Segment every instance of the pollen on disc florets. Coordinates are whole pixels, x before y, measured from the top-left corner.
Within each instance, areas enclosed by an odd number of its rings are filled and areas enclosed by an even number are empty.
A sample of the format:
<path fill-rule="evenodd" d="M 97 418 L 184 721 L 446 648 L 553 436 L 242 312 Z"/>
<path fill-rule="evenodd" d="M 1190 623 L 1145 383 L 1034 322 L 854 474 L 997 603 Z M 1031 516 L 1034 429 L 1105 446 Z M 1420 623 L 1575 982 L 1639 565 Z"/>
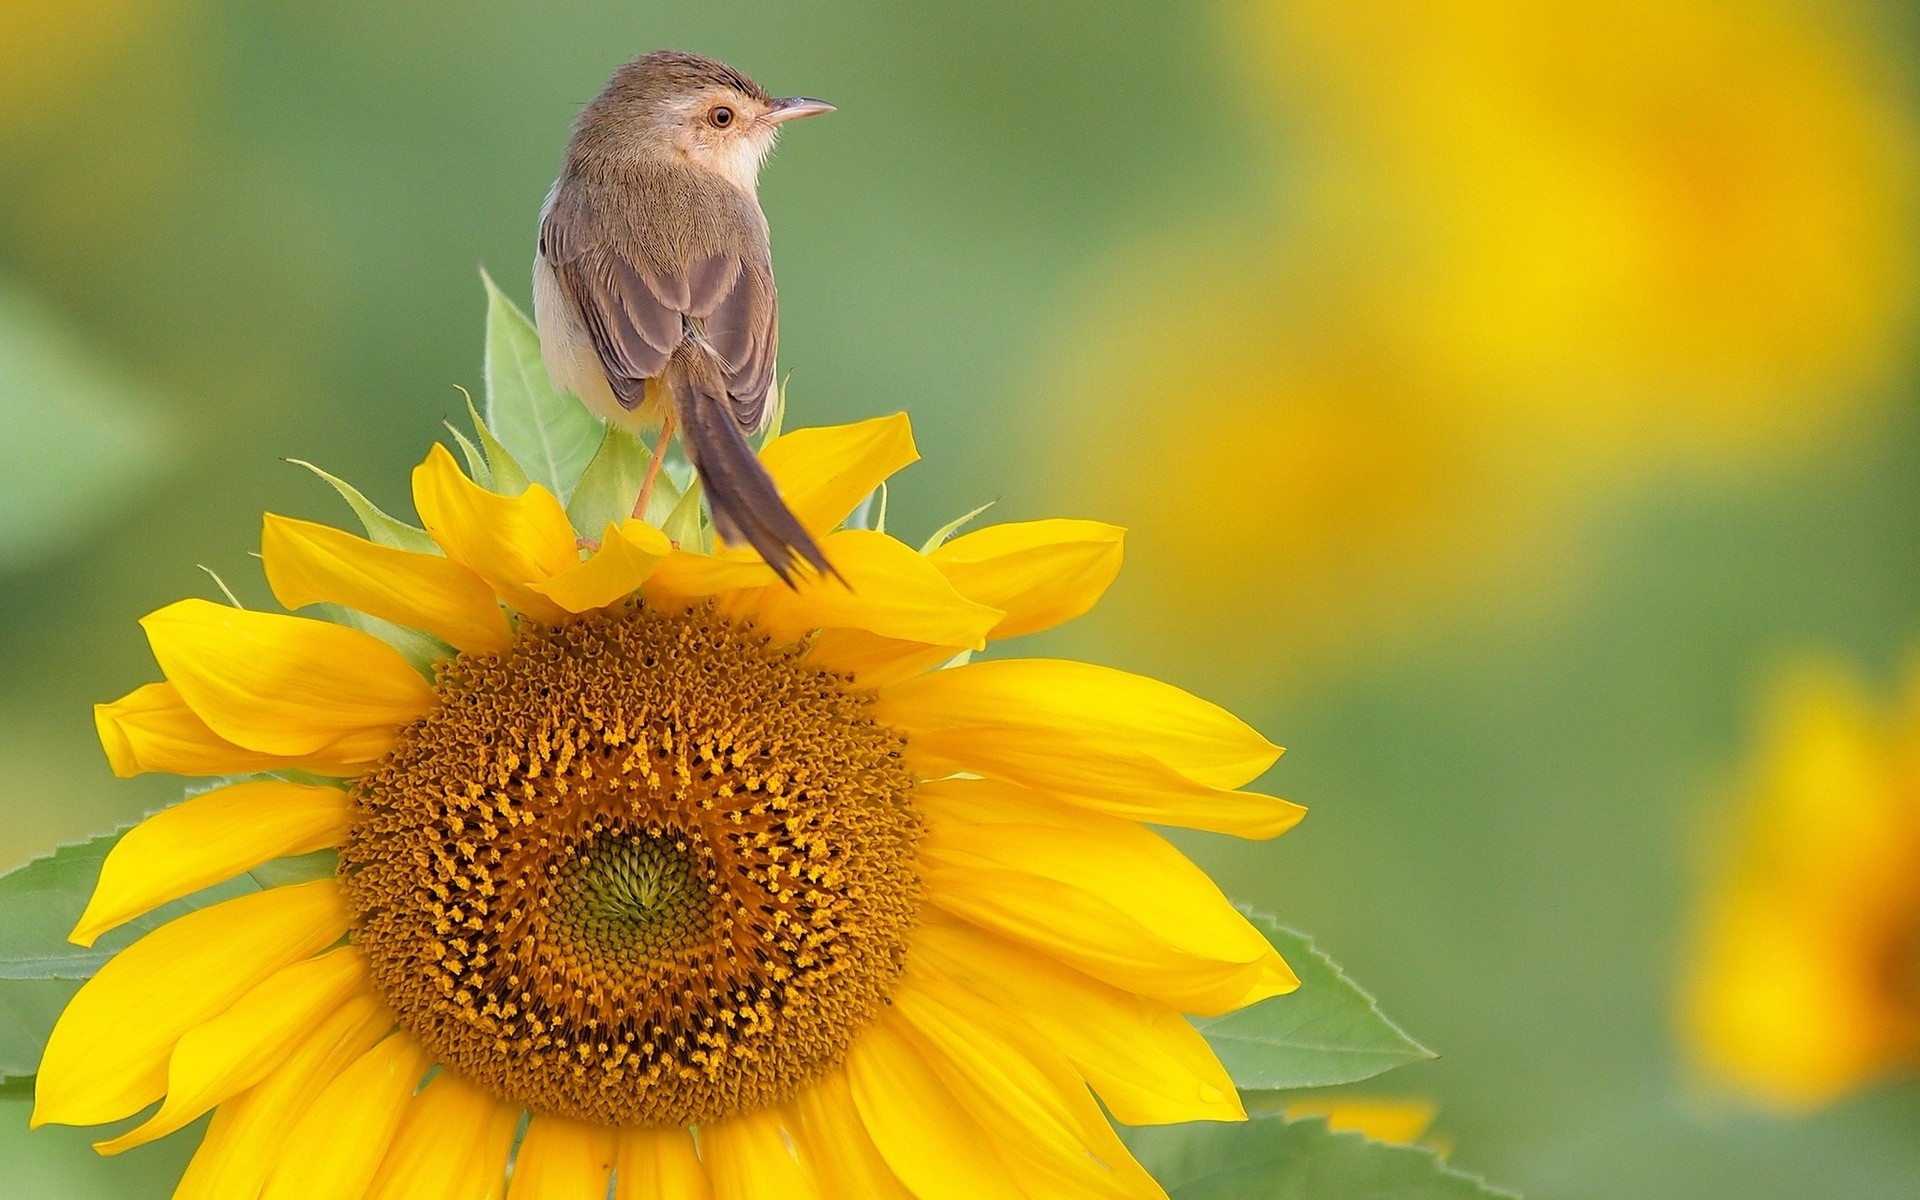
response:
<path fill-rule="evenodd" d="M 404 1026 L 442 1061 L 515 1104 L 603 1124 L 689 1124 L 782 1102 L 839 1061 L 882 1004 L 901 971 L 919 892 L 912 860 L 918 829 L 900 737 L 873 721 L 870 696 L 707 607 L 672 615 L 634 604 L 554 626 L 527 625 L 503 655 L 459 657 L 440 673 L 437 709 L 405 731 L 391 754 L 353 786 L 357 818 L 342 852 L 342 873 L 374 979 Z"/>

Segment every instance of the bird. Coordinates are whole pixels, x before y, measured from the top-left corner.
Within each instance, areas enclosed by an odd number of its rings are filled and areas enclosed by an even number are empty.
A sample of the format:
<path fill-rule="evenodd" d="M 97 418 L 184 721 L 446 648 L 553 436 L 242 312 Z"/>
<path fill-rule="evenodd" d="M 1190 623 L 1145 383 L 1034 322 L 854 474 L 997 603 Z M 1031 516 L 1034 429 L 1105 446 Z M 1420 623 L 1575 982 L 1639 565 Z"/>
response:
<path fill-rule="evenodd" d="M 805 97 L 776 98 L 735 68 L 703 55 L 662 49 L 626 61 L 578 115 L 556 180 L 542 208 L 533 273 L 535 320 L 549 376 L 607 422 L 630 432 L 661 431 L 633 513 L 642 517 L 663 457 L 677 428 L 707 497 L 716 529 L 726 542 L 751 546 L 789 587 L 805 571 L 837 575 L 818 543 L 789 508 L 747 440 L 772 418 L 778 310 L 767 223 L 758 199 L 758 174 L 786 122 L 835 111 L 833 104 Z"/>

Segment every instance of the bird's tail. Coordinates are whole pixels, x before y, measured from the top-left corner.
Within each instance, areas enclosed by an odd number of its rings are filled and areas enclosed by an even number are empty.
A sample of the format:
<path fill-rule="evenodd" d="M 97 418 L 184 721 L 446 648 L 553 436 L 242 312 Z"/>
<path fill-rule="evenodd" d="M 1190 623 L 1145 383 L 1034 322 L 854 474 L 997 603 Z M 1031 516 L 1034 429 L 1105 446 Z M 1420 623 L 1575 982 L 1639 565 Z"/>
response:
<path fill-rule="evenodd" d="M 735 418 L 724 386 L 704 364 L 687 364 L 693 368 L 674 372 L 676 406 L 690 457 L 708 497 L 717 530 L 726 541 L 750 544 L 790 587 L 798 563 L 804 561 L 820 573 L 838 576 L 822 550 L 781 498 L 774 482 L 755 454 Z"/>

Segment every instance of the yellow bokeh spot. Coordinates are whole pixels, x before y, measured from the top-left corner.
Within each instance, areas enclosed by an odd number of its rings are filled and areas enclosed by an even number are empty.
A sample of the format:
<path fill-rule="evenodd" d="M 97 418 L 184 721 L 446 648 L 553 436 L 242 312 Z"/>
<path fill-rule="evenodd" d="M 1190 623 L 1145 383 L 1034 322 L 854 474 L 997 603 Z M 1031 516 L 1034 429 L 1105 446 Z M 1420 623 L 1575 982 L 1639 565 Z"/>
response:
<path fill-rule="evenodd" d="M 1495 614 L 1580 566 L 1578 527 L 1601 505 L 1676 469 L 1696 475 L 1745 469 L 1859 424 L 1898 380 L 1912 318 L 1920 136 L 1906 82 L 1853 7 L 1709 1 L 1319 5 L 1268 1 L 1233 5 L 1247 81 L 1249 151 L 1273 169 L 1233 204 L 1121 253 L 1096 282 L 1041 384 L 1058 451 L 1040 458 L 1052 479 L 1066 466 L 1089 506 L 1134 529 L 1135 582 L 1116 596 L 1112 617 L 1142 642 L 1250 678 L 1390 648 L 1467 604 Z M 1248 648 L 1248 624 L 1286 631 L 1286 645 Z M 1174 630 L 1160 616 L 1176 598 L 1189 614 Z"/>
<path fill-rule="evenodd" d="M 1792 1110 L 1829 1102 L 1895 1069 L 1920 1062 L 1920 708 L 1913 697 L 1902 715 L 1887 715 L 1844 671 L 1805 667 L 1781 684 L 1738 819 L 1700 912 L 1699 932 L 1684 996 L 1684 1032 L 1697 1063 L 1715 1085 L 1769 1106 Z"/>
<path fill-rule="evenodd" d="M 0 47 L 6 47 L 6 69 L 0 72 L 0 136 L 30 129 L 58 115 L 90 81 L 112 69 L 119 56 L 134 46 L 164 5 L 162 0 L 10 0 L 0 7 Z"/>

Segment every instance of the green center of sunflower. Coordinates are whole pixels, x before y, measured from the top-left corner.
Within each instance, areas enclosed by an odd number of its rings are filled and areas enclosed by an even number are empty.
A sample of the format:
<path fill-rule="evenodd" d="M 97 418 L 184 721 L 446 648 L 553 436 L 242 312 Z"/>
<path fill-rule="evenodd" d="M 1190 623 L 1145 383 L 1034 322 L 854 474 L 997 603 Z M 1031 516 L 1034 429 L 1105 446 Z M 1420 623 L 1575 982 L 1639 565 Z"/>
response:
<path fill-rule="evenodd" d="M 633 605 L 554 626 L 525 625 L 512 648 L 497 657 L 462 656 L 441 671 L 436 709 L 405 732 L 392 753 L 354 786 L 358 817 L 342 853 L 343 873 L 374 979 L 403 1025 L 440 1059 L 507 1100 L 541 1111 L 606 1124 L 691 1124 L 783 1102 L 838 1062 L 885 1001 L 900 973 L 919 895 L 913 859 L 918 830 L 898 736 L 873 721 L 870 696 L 706 607 L 673 615 Z"/>
<path fill-rule="evenodd" d="M 639 964 L 674 955 L 710 930 L 712 909 L 706 877 L 684 839 L 640 835 L 601 834 L 579 850 L 576 857 L 562 867 L 554 881 L 551 906 L 555 928 L 577 937 L 582 955 Z"/>

